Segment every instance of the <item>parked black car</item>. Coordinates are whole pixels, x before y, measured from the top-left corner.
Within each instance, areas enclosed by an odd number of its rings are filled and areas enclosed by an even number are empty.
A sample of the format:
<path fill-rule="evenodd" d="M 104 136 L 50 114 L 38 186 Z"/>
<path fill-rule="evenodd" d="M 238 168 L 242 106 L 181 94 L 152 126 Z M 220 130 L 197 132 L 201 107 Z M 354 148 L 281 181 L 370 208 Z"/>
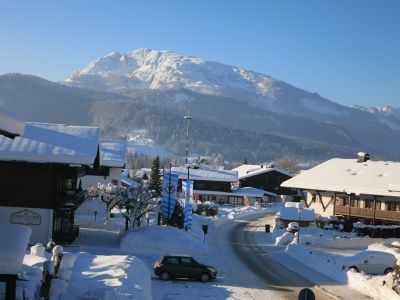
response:
<path fill-rule="evenodd" d="M 163 280 L 167 280 L 171 278 L 188 278 L 198 280 L 205 282 L 216 278 L 217 272 L 213 267 L 204 265 L 199 263 L 190 256 L 184 255 L 169 255 L 167 256 L 163 256 L 155 263 L 154 268 L 154 273 L 158 276 Z"/>

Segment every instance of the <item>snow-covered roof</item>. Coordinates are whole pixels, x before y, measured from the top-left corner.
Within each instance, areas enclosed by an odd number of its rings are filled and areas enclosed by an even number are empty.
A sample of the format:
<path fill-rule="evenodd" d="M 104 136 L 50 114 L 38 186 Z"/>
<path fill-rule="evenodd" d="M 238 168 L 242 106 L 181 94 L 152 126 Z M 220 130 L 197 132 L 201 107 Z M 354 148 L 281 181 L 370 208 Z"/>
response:
<path fill-rule="evenodd" d="M 0 274 L 13 274 L 17 275 L 21 271 L 23 259 L 26 251 L 26 248 L 29 242 L 32 230 L 28 227 L 23 225 L 17 224 L 0 223 Z"/>
<path fill-rule="evenodd" d="M 275 194 L 267 192 L 263 190 L 249 187 L 244 187 L 246 188 L 242 188 L 236 189 L 230 192 L 215 191 L 207 190 L 195 190 L 192 192 L 196 194 L 209 195 L 213 195 L 230 196 L 245 197 L 245 196 L 249 197 L 253 197 L 262 198 L 265 194 L 273 196 L 277 196 Z"/>
<path fill-rule="evenodd" d="M 233 171 L 237 171 L 238 173 L 238 180 L 242 179 L 265 173 L 273 171 L 276 171 L 284 174 L 289 176 L 293 176 L 288 172 L 286 171 L 281 169 L 277 169 L 273 167 L 269 167 L 269 166 L 270 165 L 267 164 L 263 165 L 242 165 L 238 167 L 233 169 Z"/>
<path fill-rule="evenodd" d="M 233 194 L 240 194 L 252 197 L 263 197 L 264 195 L 277 196 L 276 194 L 259 189 L 251 187 L 241 187 L 243 188 L 239 188 L 232 191 Z"/>
<path fill-rule="evenodd" d="M 12 139 L 0 135 L 0 160 L 13 161 L 23 161 L 41 163 L 63 163 L 74 164 L 93 165 L 97 155 L 100 133 L 99 128 L 94 127 L 74 126 L 70 126 L 59 124 L 31 123 L 26 123 L 23 136 L 19 136 Z"/>
<path fill-rule="evenodd" d="M 122 141 L 102 141 L 100 144 L 100 165 L 102 166 L 113 167 L 117 167 L 121 168 L 124 167 L 126 158 L 126 143 Z"/>
<path fill-rule="evenodd" d="M 276 216 L 280 219 L 283 220 L 289 220 L 298 221 L 300 216 L 300 221 L 309 221 L 311 222 L 315 220 L 315 214 L 313 209 L 303 209 L 299 217 L 298 208 L 294 207 L 281 207 L 278 212 Z"/>
<path fill-rule="evenodd" d="M 128 186 L 134 186 L 138 187 L 142 185 L 136 181 L 124 176 L 121 176 L 121 183 L 123 183 Z"/>
<path fill-rule="evenodd" d="M 10 113 L 0 109 L 0 130 L 3 131 L 13 134 L 17 135 L 21 135 L 24 133 L 25 123 L 25 122 L 19 119 Z"/>
<path fill-rule="evenodd" d="M 203 165 L 199 165 L 199 168 L 190 168 L 189 170 L 190 180 L 218 181 L 228 182 L 232 182 L 237 181 L 237 171 L 227 170 L 223 170 L 211 168 Z M 187 179 L 187 169 L 186 165 L 181 167 L 172 167 L 172 173 L 178 174 L 179 179 Z"/>
<path fill-rule="evenodd" d="M 353 193 L 357 195 L 365 194 L 368 195 L 375 195 L 400 197 L 400 162 L 382 161 L 370 161 L 358 163 L 358 159 L 342 159 L 336 158 L 327 161 L 288 180 L 282 183 L 281 186 L 313 190 L 321 190 L 326 191 L 341 192 L 349 194 Z"/>

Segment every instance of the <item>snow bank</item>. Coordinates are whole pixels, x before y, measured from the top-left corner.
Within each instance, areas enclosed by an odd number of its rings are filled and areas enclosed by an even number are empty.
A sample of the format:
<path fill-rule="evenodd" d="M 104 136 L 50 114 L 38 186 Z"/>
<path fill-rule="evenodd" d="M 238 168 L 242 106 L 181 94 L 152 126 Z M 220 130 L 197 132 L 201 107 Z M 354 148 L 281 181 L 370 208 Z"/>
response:
<path fill-rule="evenodd" d="M 331 278 L 335 281 L 348 286 L 353 289 L 357 290 L 363 294 L 367 294 L 373 298 L 373 299 L 388 300 L 400 299 L 400 296 L 388 287 L 383 285 L 383 281 L 385 280 L 385 276 L 370 276 L 363 273 L 357 273 L 351 270 L 349 271 L 342 269 L 342 265 L 338 262 L 335 256 L 331 255 L 323 254 L 319 252 L 313 251 L 302 245 L 292 243 L 287 246 L 286 254 L 299 261 L 306 264 L 311 268 Z"/>
<path fill-rule="evenodd" d="M 222 206 L 218 206 L 218 215 L 214 219 L 214 227 L 218 227 L 222 225 L 228 221 L 241 217 L 252 215 L 263 215 L 268 212 L 276 212 L 280 207 L 274 206 L 264 208 L 260 208 L 249 206 L 239 206 L 235 207 L 220 205 Z"/>
<path fill-rule="evenodd" d="M 42 272 L 43 264 L 48 260 L 44 257 L 33 255 L 25 255 L 23 259 L 23 270 L 20 275 L 22 280 L 17 281 L 16 294 L 16 298 L 19 299 L 33 300 L 37 299 L 36 295 L 39 293 L 43 276 Z"/>
<path fill-rule="evenodd" d="M 27 246 L 29 242 L 32 230 L 28 227 L 23 225 L 15 224 L 0 224 L 0 274 L 18 274 L 22 269 L 22 264 Z"/>
<path fill-rule="evenodd" d="M 68 285 L 61 282 L 56 281 L 52 293 L 52 299 L 56 299 L 61 289 L 65 288 L 65 292 L 60 296 L 62 300 L 74 299 L 125 300 L 136 299 L 151 300 L 151 274 L 145 263 L 136 257 L 124 255 L 112 255 L 108 256 L 100 255 L 92 255 L 81 251 L 77 256 L 72 271 L 72 275 Z"/>
<path fill-rule="evenodd" d="M 277 237 L 276 240 L 275 245 L 278 246 L 285 246 L 292 242 L 294 237 L 293 238 L 293 234 L 289 232 L 285 232 L 282 236 Z"/>
<path fill-rule="evenodd" d="M 307 221 L 311 222 L 315 220 L 315 214 L 313 209 L 303 209 L 301 213 L 299 215 L 297 207 L 288 206 L 290 207 L 281 207 L 278 212 L 277 215 L 281 220 L 296 220 Z M 285 205 L 288 204 L 287 202 Z"/>
<path fill-rule="evenodd" d="M 198 229 L 194 232 L 191 230 L 187 231 L 178 229 L 179 228 L 168 226 L 160 226 L 153 225 L 149 226 L 146 226 L 127 232 L 121 242 L 121 250 L 131 253 L 154 253 L 158 255 L 173 254 L 205 255 L 208 254 L 208 248 L 206 244 L 203 244 L 203 237 L 199 233 Z"/>

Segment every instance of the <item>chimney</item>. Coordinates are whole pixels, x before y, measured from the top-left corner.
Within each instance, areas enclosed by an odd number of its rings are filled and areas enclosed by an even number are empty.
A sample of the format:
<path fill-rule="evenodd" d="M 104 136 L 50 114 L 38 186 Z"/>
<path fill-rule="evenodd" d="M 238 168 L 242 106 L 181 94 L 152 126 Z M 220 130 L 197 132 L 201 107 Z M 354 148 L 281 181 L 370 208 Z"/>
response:
<path fill-rule="evenodd" d="M 362 163 L 368 161 L 370 159 L 370 155 L 367 153 L 363 152 L 359 152 L 357 153 L 358 159 L 358 163 Z"/>

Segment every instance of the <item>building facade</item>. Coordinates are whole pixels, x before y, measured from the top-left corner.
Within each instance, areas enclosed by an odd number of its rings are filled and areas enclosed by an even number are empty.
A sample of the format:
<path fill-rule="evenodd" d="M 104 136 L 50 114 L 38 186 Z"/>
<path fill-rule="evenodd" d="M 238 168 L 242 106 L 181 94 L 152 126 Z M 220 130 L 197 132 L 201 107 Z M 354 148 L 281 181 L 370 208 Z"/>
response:
<path fill-rule="evenodd" d="M 371 161 L 362 157 L 355 159 L 332 159 L 304 172 L 297 176 L 283 183 L 282 186 L 287 187 L 296 187 L 302 191 L 303 201 L 306 206 L 314 209 L 317 215 L 326 217 L 334 215 L 342 217 L 350 221 L 359 221 L 369 224 L 400 224 L 400 163 L 388 161 Z"/>

